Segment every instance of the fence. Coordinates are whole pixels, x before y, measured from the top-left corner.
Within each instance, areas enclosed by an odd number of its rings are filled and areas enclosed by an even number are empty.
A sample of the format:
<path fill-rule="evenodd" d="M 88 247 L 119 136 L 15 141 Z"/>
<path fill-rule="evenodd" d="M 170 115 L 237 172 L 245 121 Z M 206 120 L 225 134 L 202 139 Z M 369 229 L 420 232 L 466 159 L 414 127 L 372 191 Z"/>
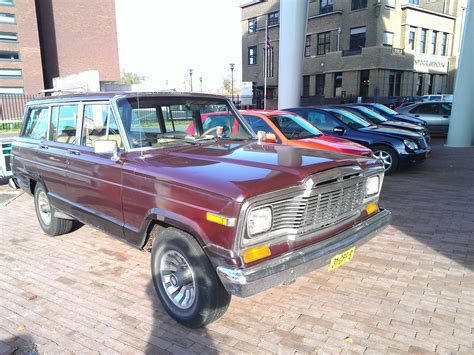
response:
<path fill-rule="evenodd" d="M 27 102 L 37 97 L 38 96 L 32 95 L 0 95 L 0 130 L 12 130 L 17 129 L 20 127 L 25 106 Z"/>

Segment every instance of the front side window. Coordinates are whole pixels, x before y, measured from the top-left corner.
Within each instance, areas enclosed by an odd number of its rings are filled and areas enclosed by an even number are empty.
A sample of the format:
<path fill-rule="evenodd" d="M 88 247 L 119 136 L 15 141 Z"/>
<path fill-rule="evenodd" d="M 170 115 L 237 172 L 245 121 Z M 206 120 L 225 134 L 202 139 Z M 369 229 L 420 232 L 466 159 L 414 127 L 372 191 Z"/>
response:
<path fill-rule="evenodd" d="M 351 5 L 351 10 L 355 10 L 368 8 L 367 7 L 367 0 L 352 0 Z"/>
<path fill-rule="evenodd" d="M 282 114 L 269 117 L 271 121 L 280 131 L 287 139 L 303 139 L 310 138 L 323 135 L 313 126 L 303 119 L 299 117 L 289 114 Z"/>
<path fill-rule="evenodd" d="M 420 47 L 419 49 L 420 53 L 425 53 L 426 51 L 426 45 L 427 29 L 422 29 L 420 35 Z"/>
<path fill-rule="evenodd" d="M 331 115 L 326 113 L 315 111 L 313 111 L 308 113 L 308 121 L 318 128 L 319 129 L 327 131 L 331 131 L 336 127 L 341 125 L 337 122 L 337 120 L 330 116 Z"/>
<path fill-rule="evenodd" d="M 256 33 L 257 29 L 257 18 L 252 18 L 248 19 L 248 33 Z"/>
<path fill-rule="evenodd" d="M 280 12 L 276 11 L 268 14 L 268 26 L 278 25 L 279 21 L 279 13 Z"/>
<path fill-rule="evenodd" d="M 317 42 L 318 40 L 317 47 L 317 55 L 324 55 L 330 51 L 330 32 L 322 32 L 324 33 L 319 33 L 317 36 Z"/>
<path fill-rule="evenodd" d="M 230 103 L 226 100 L 219 99 L 176 97 L 142 96 L 140 97 L 129 97 L 118 100 L 117 104 L 121 120 L 126 134 L 126 138 L 131 148 L 156 148 L 173 144 L 196 143 L 200 141 L 214 139 L 225 139 L 244 140 L 252 138 L 253 134 L 243 123 L 240 117 L 234 114 L 230 107 Z M 219 113 L 214 117 L 210 113 Z"/>
<path fill-rule="evenodd" d="M 28 118 L 24 132 L 22 136 L 27 138 L 43 140 L 47 138 L 47 134 L 49 118 L 49 107 L 43 107 L 41 108 L 35 108 L 31 109 L 29 113 Z"/>
<path fill-rule="evenodd" d="M 276 137 L 278 137 L 273 129 L 268 124 L 263 118 L 251 115 L 244 115 L 244 117 L 254 131 L 254 132 L 263 131 L 267 133 L 275 134 Z"/>
<path fill-rule="evenodd" d="M 78 105 L 76 104 L 74 105 L 63 105 L 56 108 L 59 111 L 57 115 L 52 116 L 52 125 L 54 125 L 55 134 L 54 135 L 54 139 L 50 137 L 51 140 L 62 143 L 75 144 L 76 140 L 76 129 L 78 113 Z M 55 114 L 56 110 L 52 113 Z"/>
<path fill-rule="evenodd" d="M 353 129 L 355 129 L 372 126 L 373 124 L 367 121 L 362 118 L 351 113 L 347 111 L 343 110 L 336 109 L 331 111 L 334 115 L 346 125 Z"/>
<path fill-rule="evenodd" d="M 365 47 L 366 39 L 366 27 L 364 26 L 365 27 L 352 28 L 350 34 L 350 50 L 358 50 L 364 47 Z"/>
<path fill-rule="evenodd" d="M 95 141 L 100 140 L 113 140 L 117 142 L 117 148 L 123 148 L 123 144 L 113 113 L 109 104 L 86 104 L 84 107 L 84 111 L 81 141 L 81 145 L 90 147 L 94 146 Z"/>
<path fill-rule="evenodd" d="M 256 65 L 257 63 L 257 47 L 255 46 L 251 46 L 253 47 L 248 47 L 248 65 Z"/>

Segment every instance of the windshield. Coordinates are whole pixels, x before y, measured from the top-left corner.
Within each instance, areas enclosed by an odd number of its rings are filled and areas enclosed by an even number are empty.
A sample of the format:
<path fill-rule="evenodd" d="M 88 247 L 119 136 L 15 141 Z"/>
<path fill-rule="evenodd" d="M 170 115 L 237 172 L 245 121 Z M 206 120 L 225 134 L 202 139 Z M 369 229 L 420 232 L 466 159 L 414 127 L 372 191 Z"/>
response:
<path fill-rule="evenodd" d="M 330 110 L 335 116 L 345 124 L 351 128 L 355 129 L 360 128 L 373 126 L 373 124 L 368 122 L 360 117 L 357 116 L 347 111 L 338 109 L 333 109 L 335 110 Z"/>
<path fill-rule="evenodd" d="M 300 117 L 289 114 L 281 114 L 279 115 L 269 116 L 269 118 L 272 122 L 281 132 L 286 138 L 291 140 L 296 139 L 301 139 L 310 138 L 323 135 L 322 133 L 312 125 Z"/>
<path fill-rule="evenodd" d="M 180 144 L 184 142 L 193 142 L 210 139 L 236 139 L 241 140 L 253 138 L 253 134 L 242 121 L 230 108 L 230 104 L 226 99 L 175 97 L 168 97 L 139 96 L 124 98 L 117 101 L 118 110 L 131 148 L 156 147 L 172 144 Z M 206 124 L 205 118 L 214 112 L 221 112 L 221 119 L 214 120 L 214 124 Z"/>
<path fill-rule="evenodd" d="M 358 105 L 357 110 L 358 112 L 362 113 L 365 117 L 366 118 L 375 123 L 385 122 L 389 121 L 384 117 L 382 116 L 378 113 L 368 108 L 359 106 Z"/>
<path fill-rule="evenodd" d="M 372 107 L 377 111 L 380 113 L 384 113 L 390 115 L 397 115 L 398 113 L 398 112 L 393 110 L 386 106 L 381 104 L 374 104 Z"/>

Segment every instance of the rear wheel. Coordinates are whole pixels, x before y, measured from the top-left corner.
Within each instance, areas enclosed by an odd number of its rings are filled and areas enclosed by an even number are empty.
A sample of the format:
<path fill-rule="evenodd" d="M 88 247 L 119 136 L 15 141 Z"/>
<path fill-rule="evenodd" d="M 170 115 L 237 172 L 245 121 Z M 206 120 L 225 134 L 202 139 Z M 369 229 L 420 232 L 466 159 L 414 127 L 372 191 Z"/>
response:
<path fill-rule="evenodd" d="M 386 176 L 396 171 L 398 167 L 398 154 L 391 148 L 387 146 L 381 145 L 379 146 L 374 146 L 372 149 L 374 154 L 376 158 L 382 162 Z"/>
<path fill-rule="evenodd" d="M 151 258 L 151 269 L 155 289 L 165 309 L 171 317 L 187 327 L 196 328 L 206 325 L 220 318 L 226 311 L 232 297 L 224 288 L 210 262 L 200 246 L 192 236 L 179 230 L 172 228 L 165 229 L 160 232 L 158 228 L 154 228 L 151 232 L 154 239 Z"/>
<path fill-rule="evenodd" d="M 45 233 L 51 236 L 56 236 L 68 233 L 72 230 L 74 222 L 73 220 L 64 219 L 55 217 L 55 209 L 51 204 L 48 197 L 47 192 L 45 188 L 41 183 L 37 183 L 35 188 L 34 197 L 35 207 L 36 213 L 39 223 L 41 227 Z"/>

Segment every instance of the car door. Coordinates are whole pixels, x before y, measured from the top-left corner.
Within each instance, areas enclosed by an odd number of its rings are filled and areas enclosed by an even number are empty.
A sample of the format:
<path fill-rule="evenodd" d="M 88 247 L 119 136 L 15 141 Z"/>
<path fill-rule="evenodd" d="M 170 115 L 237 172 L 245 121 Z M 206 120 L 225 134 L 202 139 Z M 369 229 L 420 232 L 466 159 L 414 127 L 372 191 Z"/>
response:
<path fill-rule="evenodd" d="M 111 156 L 99 155 L 94 152 L 94 143 L 99 140 L 112 140 L 116 142 L 119 149 L 123 149 L 123 141 L 109 102 L 83 103 L 80 118 L 78 122 L 79 138 L 74 147 L 69 150 L 69 186 L 72 196 L 72 202 L 76 210 L 75 214 L 79 218 L 99 228 L 117 236 L 123 236 L 122 189 L 121 181 L 122 165 L 121 160 L 114 160 Z"/>
<path fill-rule="evenodd" d="M 415 117 L 420 118 L 426 121 L 428 125 L 439 125 L 443 123 L 443 118 L 441 113 L 439 104 L 434 102 L 427 102 L 418 105 L 414 108 L 410 110 L 410 113 L 414 115 Z"/>

